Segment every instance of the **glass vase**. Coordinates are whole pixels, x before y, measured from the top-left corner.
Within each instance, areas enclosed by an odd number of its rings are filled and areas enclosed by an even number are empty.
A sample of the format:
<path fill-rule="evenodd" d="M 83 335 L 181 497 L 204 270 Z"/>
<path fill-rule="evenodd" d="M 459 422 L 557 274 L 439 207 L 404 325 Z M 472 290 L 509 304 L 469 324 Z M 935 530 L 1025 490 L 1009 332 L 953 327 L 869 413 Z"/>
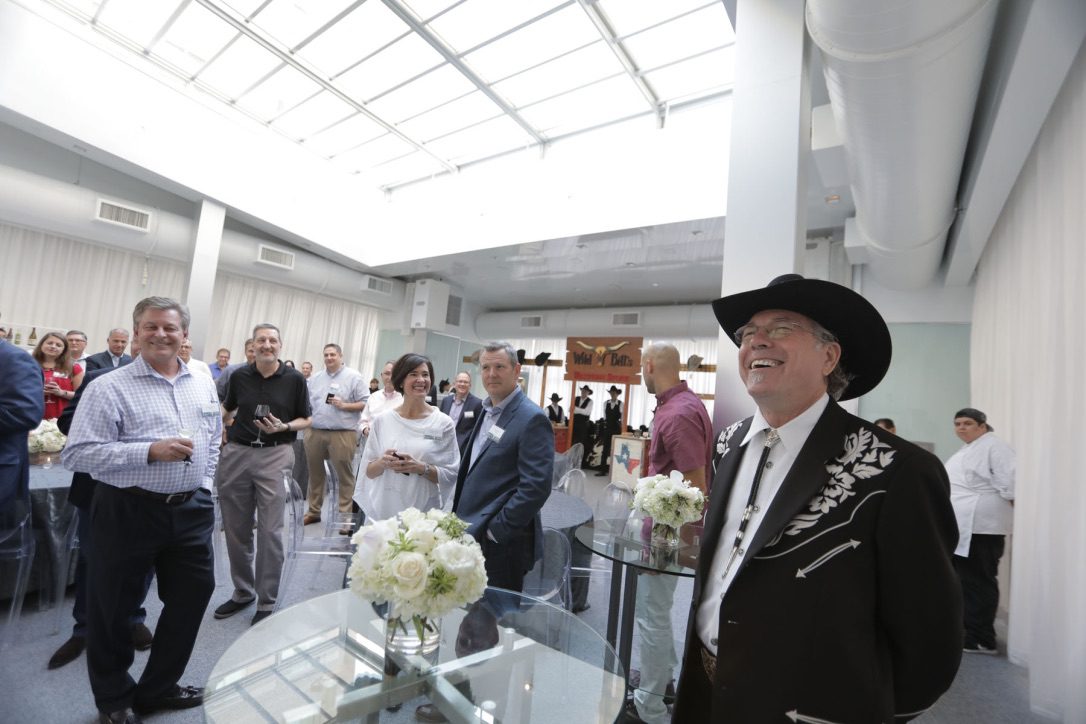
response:
<path fill-rule="evenodd" d="M 652 527 L 652 534 L 651 539 L 652 545 L 658 548 L 669 550 L 677 549 L 680 545 L 679 532 L 677 528 L 660 523 L 654 523 Z"/>
<path fill-rule="evenodd" d="M 397 614 L 396 606 L 390 606 L 386 624 L 385 639 L 386 661 L 396 662 L 397 666 L 410 665 L 414 668 L 436 664 L 439 652 L 441 636 L 441 620 L 419 616 L 403 617 Z"/>

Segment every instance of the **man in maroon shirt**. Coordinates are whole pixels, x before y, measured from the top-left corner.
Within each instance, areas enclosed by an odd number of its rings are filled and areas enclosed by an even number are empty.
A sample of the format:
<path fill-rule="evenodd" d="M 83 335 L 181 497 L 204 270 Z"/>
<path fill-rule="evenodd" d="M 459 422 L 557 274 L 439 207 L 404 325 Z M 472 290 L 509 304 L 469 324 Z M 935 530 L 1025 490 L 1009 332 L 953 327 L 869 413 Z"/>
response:
<path fill-rule="evenodd" d="M 656 342 L 642 352 L 642 373 L 647 390 L 657 397 L 649 452 L 648 475 L 667 475 L 676 470 L 682 473 L 684 478 L 706 493 L 712 452 L 712 423 L 702 402 L 679 377 L 680 365 L 678 350 L 671 344 Z M 670 721 L 664 697 L 674 693 L 669 690 L 677 660 L 671 614 L 677 577 L 669 575 L 642 575 L 637 588 L 636 620 L 641 640 L 640 649 L 641 669 L 640 682 L 634 693 L 636 716 L 647 723 Z"/>

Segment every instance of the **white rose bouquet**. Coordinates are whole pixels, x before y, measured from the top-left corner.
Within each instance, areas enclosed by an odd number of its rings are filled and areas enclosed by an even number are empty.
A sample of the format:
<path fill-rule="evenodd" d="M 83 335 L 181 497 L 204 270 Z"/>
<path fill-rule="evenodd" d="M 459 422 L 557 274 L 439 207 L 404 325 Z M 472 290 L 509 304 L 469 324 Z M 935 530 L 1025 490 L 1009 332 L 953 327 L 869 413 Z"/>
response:
<path fill-rule="evenodd" d="M 653 535 L 674 539 L 678 528 L 687 523 L 696 521 L 701 518 L 705 502 L 705 497 L 701 490 L 695 487 L 677 471 L 672 471 L 670 476 L 658 475 L 639 479 L 631 506 L 635 510 L 653 518 Z"/>
<path fill-rule="evenodd" d="M 44 420 L 33 430 L 28 435 L 28 449 L 29 453 L 58 452 L 62 450 L 66 442 L 66 436 L 59 431 L 55 420 Z"/>
<path fill-rule="evenodd" d="M 395 518 L 367 523 L 351 538 L 357 547 L 348 571 L 351 590 L 365 600 L 391 603 L 390 619 L 399 619 L 400 627 L 410 617 L 421 640 L 425 630 L 431 630 L 430 619 L 440 618 L 456 607 L 479 600 L 488 584 L 482 552 L 477 542 L 466 532 L 468 525 L 454 514 L 435 509 L 425 513 L 410 507 Z"/>

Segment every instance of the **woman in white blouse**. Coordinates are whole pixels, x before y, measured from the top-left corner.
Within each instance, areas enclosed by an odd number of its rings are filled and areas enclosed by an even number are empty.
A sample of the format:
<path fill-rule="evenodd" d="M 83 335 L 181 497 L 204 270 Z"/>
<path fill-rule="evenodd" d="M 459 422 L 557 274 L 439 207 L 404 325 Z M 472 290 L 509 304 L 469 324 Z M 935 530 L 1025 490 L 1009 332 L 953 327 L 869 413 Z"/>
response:
<path fill-rule="evenodd" d="M 384 411 L 373 419 L 363 454 L 366 473 L 358 478 L 354 499 L 369 520 L 389 519 L 410 506 L 424 511 L 435 507 L 450 510 L 460 459 L 453 420 L 425 401 L 432 386 L 433 368 L 429 358 L 409 352 L 394 363 L 391 381 L 396 391 L 403 395 L 403 402 L 397 407 Z"/>

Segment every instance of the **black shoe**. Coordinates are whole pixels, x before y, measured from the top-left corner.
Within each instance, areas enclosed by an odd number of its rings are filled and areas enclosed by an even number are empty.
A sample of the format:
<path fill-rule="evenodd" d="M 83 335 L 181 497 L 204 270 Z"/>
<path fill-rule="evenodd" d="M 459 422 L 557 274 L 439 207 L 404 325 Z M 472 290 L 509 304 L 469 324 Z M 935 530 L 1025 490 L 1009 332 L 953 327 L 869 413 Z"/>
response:
<path fill-rule="evenodd" d="M 142 720 L 136 713 L 129 709 L 123 709 L 112 712 L 99 712 L 99 724 L 142 724 Z"/>
<path fill-rule="evenodd" d="M 151 648 L 153 641 L 153 634 L 143 622 L 131 625 L 131 630 L 132 638 L 135 649 L 141 651 L 145 651 Z"/>
<path fill-rule="evenodd" d="M 273 611 L 271 610 L 257 610 L 251 620 L 251 625 L 256 625 L 256 624 L 272 615 Z"/>
<path fill-rule="evenodd" d="M 203 703 L 203 687 L 175 686 L 172 694 L 145 701 L 134 700 L 133 707 L 134 711 L 139 714 L 147 714 L 161 710 L 177 710 L 197 707 Z"/>
<path fill-rule="evenodd" d="M 81 636 L 78 637 L 73 635 L 53 653 L 47 665 L 50 670 L 59 668 L 69 663 L 79 657 L 86 647 L 86 639 Z"/>
<path fill-rule="evenodd" d="M 238 602 L 231 599 L 217 607 L 214 612 L 214 618 L 219 619 L 227 618 L 237 613 L 255 602 L 256 598 L 243 602 Z"/>
<path fill-rule="evenodd" d="M 990 655 L 998 655 L 998 650 L 994 647 L 988 647 L 981 644 L 967 643 L 963 647 L 963 653 Z"/>
<path fill-rule="evenodd" d="M 577 614 L 588 610 L 592 606 L 588 603 L 585 603 L 580 605 L 572 607 L 572 613 Z"/>

